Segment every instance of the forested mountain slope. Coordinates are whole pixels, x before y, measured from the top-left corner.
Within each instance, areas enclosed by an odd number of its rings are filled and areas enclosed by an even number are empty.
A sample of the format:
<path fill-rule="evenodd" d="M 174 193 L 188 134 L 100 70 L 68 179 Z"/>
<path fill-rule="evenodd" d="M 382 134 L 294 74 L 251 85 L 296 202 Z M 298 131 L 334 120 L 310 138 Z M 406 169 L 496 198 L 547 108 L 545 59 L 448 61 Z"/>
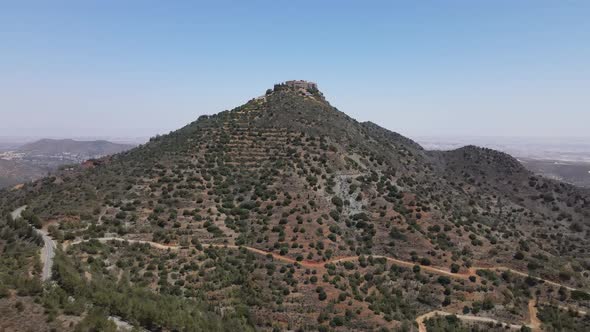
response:
<path fill-rule="evenodd" d="M 542 303 L 589 307 L 590 192 L 575 187 L 534 176 L 509 155 L 471 146 L 448 152 L 426 152 L 416 142 L 371 123 L 360 123 L 331 106 L 318 90 L 277 85 L 266 94 L 230 111 L 203 117 L 183 128 L 134 149 L 97 161 L 92 168 L 75 168 L 0 195 L 4 214 L 25 203 L 58 243 L 68 246 L 56 258 L 55 280 L 64 294 L 145 328 L 191 330 L 203 323 L 199 315 L 209 315 L 216 328 L 365 330 L 378 328 L 410 330 L 418 328 L 413 322 L 422 313 L 444 308 L 450 312 L 480 312 L 506 322 L 521 323 L 528 320 L 527 302 L 534 297 Z M 151 303 L 180 316 L 156 315 L 134 301 L 140 297 L 153 298 Z M 129 294 L 128 299 L 106 300 L 108 291 Z M 64 305 L 56 304 L 51 308 L 56 315 L 65 315 Z M 112 238 L 147 241 L 161 247 L 139 242 L 105 241 Z"/>

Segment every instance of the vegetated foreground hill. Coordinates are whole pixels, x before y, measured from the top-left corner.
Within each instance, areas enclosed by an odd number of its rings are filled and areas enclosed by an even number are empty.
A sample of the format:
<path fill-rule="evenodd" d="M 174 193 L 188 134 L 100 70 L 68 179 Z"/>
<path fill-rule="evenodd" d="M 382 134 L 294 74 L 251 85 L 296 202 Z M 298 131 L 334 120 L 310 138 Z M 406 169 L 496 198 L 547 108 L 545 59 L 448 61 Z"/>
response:
<path fill-rule="evenodd" d="M 310 330 L 417 330 L 423 314 L 436 310 L 482 316 L 517 325 L 534 324 L 528 304 L 533 298 L 542 309 L 559 312 L 559 306 L 589 308 L 590 192 L 572 186 L 533 175 L 507 154 L 471 146 L 448 152 L 428 152 L 409 139 L 371 123 L 360 123 L 329 105 L 319 90 L 278 85 L 265 95 L 232 110 L 204 117 L 170 134 L 152 139 L 149 143 L 94 163 L 94 167 L 68 170 L 1 195 L 4 214 L 21 205 L 28 205 L 26 220 L 46 228 L 63 249 L 55 257 L 53 277 L 57 286 L 39 296 L 50 318 L 67 319 L 84 327 L 110 323 L 104 317 L 116 315 L 129 323 L 150 329 L 181 330 L 293 329 Z M 462 323 L 432 319 L 425 324 L 434 331 Z M 570 320 L 574 330 L 589 323 L 574 316 Z M 549 328 L 557 314 L 549 311 L 542 323 Z M 20 289 L 26 286 L 7 282 L 5 287 Z M 36 278 L 23 274 L 21 281 Z"/>
<path fill-rule="evenodd" d="M 42 169 L 38 167 L 32 166 L 22 162 L 18 161 L 10 160 L 6 160 L 0 159 L 0 188 L 17 185 L 17 184 L 41 178 L 48 173 Z"/>

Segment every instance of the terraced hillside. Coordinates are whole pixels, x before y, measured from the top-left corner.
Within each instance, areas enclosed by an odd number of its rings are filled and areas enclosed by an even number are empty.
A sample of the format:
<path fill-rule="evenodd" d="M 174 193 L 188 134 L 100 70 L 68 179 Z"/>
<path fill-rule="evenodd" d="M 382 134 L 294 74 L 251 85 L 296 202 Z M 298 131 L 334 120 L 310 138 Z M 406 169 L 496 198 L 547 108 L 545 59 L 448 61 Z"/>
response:
<path fill-rule="evenodd" d="M 53 281 L 57 285 L 38 296 L 49 317 L 62 324 L 63 329 L 96 325 L 113 327 L 107 317 L 116 316 L 133 325 L 152 330 L 394 330 L 443 329 L 464 324 L 483 328 L 492 321 L 538 329 L 534 307 L 544 310 L 542 326 L 549 330 L 562 308 L 572 307 L 578 314 L 590 307 L 590 241 L 590 192 L 569 185 L 534 176 L 509 155 L 472 146 L 449 152 L 428 152 L 409 139 L 371 123 L 359 123 L 331 106 L 318 90 L 276 85 L 274 89 L 236 109 L 201 118 L 181 129 L 132 150 L 96 162 L 93 167 L 69 170 L 0 195 L 3 214 L 27 204 L 26 221 L 47 230 L 59 247 L 54 264 Z M 571 317 L 572 329 L 590 326 L 584 315 Z M 423 316 L 433 311 L 464 315 L 449 319 Z M 25 281 L 39 278 L 36 274 L 21 272 Z"/>

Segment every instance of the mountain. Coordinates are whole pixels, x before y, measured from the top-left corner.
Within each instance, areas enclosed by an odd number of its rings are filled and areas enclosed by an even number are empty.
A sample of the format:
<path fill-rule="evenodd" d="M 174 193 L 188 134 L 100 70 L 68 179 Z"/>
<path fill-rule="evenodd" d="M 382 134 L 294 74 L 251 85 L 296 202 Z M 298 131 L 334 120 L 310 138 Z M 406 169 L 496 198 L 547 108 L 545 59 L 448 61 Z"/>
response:
<path fill-rule="evenodd" d="M 22 145 L 15 149 L 0 153 L 0 188 L 14 185 L 39 179 L 63 165 L 78 164 L 90 159 L 98 158 L 131 149 L 132 145 L 114 143 L 102 140 L 94 141 L 77 141 L 69 139 L 56 140 L 54 139 L 44 139 Z"/>
<path fill-rule="evenodd" d="M 581 187 L 590 188 L 590 139 L 580 138 L 541 138 L 487 137 L 418 137 L 418 142 L 428 149 L 439 150 L 449 150 L 464 146 L 466 142 L 480 146 L 503 151 L 515 157 L 528 169 L 536 174 L 549 178 L 572 184 Z"/>
<path fill-rule="evenodd" d="M 88 156 L 86 159 L 93 158 L 100 156 L 115 154 L 132 148 L 133 145 L 113 143 L 105 140 L 87 141 L 79 141 L 71 139 L 42 139 L 37 141 L 20 146 L 16 151 L 20 153 L 24 153 L 28 155 L 39 155 L 46 156 L 67 154 L 78 155 L 82 158 Z"/>
<path fill-rule="evenodd" d="M 47 229 L 60 248 L 53 262 L 54 287 L 41 300 L 51 317 L 80 316 L 80 326 L 107 324 L 106 317 L 115 316 L 130 324 L 151 330 L 341 330 L 462 330 L 462 318 L 487 330 L 486 319 L 538 328 L 538 317 L 547 328 L 558 318 L 576 329 L 589 327 L 588 322 L 558 308 L 570 306 L 580 312 L 590 307 L 590 242 L 590 191 L 534 175 L 508 154 L 470 145 L 453 151 L 428 151 L 408 138 L 371 123 L 360 123 L 330 105 L 315 84 L 291 80 L 232 110 L 204 117 L 170 134 L 154 138 L 144 145 L 82 166 L 65 169 L 48 177 L 0 195 L 0 205 L 4 214 L 27 204 L 25 220 Z M 29 295 L 31 286 L 5 278 L 5 286 Z M 431 317 L 435 311 L 460 315 L 450 319 Z M 23 272 L 21 280 L 38 280 L 42 273 L 33 269 L 33 277 Z"/>

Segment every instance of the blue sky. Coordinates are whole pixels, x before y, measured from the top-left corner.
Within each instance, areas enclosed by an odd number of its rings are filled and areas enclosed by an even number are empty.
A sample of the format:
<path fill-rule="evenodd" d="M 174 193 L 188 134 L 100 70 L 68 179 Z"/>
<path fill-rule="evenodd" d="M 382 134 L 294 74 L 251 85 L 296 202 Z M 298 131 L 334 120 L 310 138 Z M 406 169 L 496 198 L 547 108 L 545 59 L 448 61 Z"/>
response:
<path fill-rule="evenodd" d="M 335 1 L 114 1 L 1 1 L 0 9 L 0 136 L 149 136 L 178 128 L 204 114 L 210 114 L 235 107 L 260 94 L 277 82 L 292 79 L 314 80 L 333 105 L 360 121 L 369 120 L 409 136 L 437 135 L 458 136 L 590 136 L 590 1 Z"/>

